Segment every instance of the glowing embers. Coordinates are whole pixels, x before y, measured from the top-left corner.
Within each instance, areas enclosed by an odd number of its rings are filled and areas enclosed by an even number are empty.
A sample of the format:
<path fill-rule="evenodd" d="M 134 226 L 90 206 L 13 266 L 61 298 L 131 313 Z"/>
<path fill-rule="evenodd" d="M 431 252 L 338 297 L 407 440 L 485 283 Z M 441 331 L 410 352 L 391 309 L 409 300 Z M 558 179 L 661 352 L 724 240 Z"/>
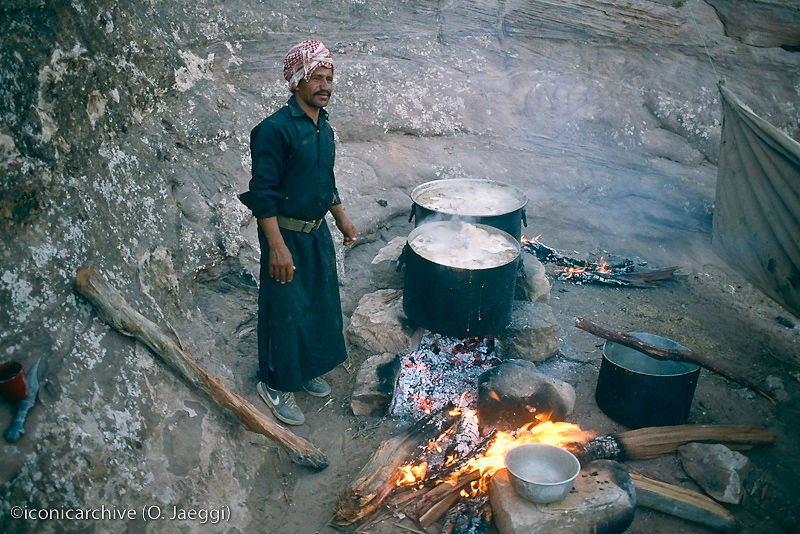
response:
<path fill-rule="evenodd" d="M 499 362 L 495 354 L 493 338 L 478 338 L 458 339 L 430 333 L 423 336 L 416 351 L 402 356 L 390 412 L 392 415 L 405 419 L 416 420 L 449 404 L 457 405 L 463 410 L 475 408 L 478 379 L 483 372 L 491 368 Z"/>

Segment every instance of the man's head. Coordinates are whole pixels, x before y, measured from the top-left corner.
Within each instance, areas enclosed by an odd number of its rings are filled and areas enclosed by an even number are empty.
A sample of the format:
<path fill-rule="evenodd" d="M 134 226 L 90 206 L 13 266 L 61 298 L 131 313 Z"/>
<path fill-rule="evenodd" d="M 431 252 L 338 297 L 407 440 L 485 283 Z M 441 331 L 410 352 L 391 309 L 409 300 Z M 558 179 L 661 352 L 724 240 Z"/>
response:
<path fill-rule="evenodd" d="M 302 81 L 310 81 L 311 77 L 318 68 L 323 67 L 330 69 L 330 74 L 332 77 L 334 67 L 331 52 L 319 41 L 314 39 L 310 39 L 301 42 L 290 49 L 284 59 L 284 66 L 283 73 L 285 78 L 289 84 L 290 91 L 294 92 Z"/>

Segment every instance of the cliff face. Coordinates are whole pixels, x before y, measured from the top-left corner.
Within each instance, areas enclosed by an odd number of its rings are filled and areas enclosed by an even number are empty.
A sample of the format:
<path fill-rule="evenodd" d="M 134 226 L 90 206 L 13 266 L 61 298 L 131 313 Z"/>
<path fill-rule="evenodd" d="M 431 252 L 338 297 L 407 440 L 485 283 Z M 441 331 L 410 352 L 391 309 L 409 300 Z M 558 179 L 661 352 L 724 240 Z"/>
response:
<path fill-rule="evenodd" d="M 235 390 L 251 394 L 254 382 L 257 245 L 252 218 L 236 198 L 249 179 L 249 130 L 289 97 L 279 70 L 283 55 L 293 43 L 312 35 L 326 42 L 336 59 L 336 88 L 330 111 L 338 134 L 337 181 L 346 204 L 365 241 L 376 237 L 379 225 L 407 211 L 410 188 L 430 179 L 464 176 L 495 178 L 520 185 L 530 197 L 529 219 L 548 230 L 611 211 L 645 244 L 668 228 L 675 241 L 709 234 L 720 118 L 716 78 L 697 33 L 701 29 L 718 74 L 765 118 L 799 138 L 800 58 L 796 52 L 800 10 L 794 2 L 758 3 L 710 0 L 710 4 L 641 0 L 614 3 L 572 0 L 427 2 L 405 1 L 223 2 L 82 0 L 39 2 L 7 0 L 0 9 L 0 114 L 0 316 L 2 359 L 20 360 L 27 368 L 42 357 L 40 401 L 19 444 L 3 444 L 1 525 L 8 524 L 8 507 L 21 501 L 38 508 L 117 502 L 125 494 L 127 507 L 175 503 L 227 503 L 233 510 L 232 526 L 247 531 L 264 511 L 247 499 L 255 486 L 263 496 L 277 490 L 280 481 L 253 481 L 273 467 L 262 457 L 270 442 L 247 432 L 183 386 L 140 346 L 110 330 L 73 290 L 76 268 L 93 265 L 148 317 L 171 325 L 190 354 Z M 757 34 L 746 30 L 737 8 L 746 3 L 760 18 Z M 583 224 L 583 229 L 622 237 L 606 220 Z M 633 211 L 621 203 L 638 195 L 642 203 Z M 0 414 L 4 428 L 12 413 Z M 636 193 L 646 181 L 652 189 Z"/>

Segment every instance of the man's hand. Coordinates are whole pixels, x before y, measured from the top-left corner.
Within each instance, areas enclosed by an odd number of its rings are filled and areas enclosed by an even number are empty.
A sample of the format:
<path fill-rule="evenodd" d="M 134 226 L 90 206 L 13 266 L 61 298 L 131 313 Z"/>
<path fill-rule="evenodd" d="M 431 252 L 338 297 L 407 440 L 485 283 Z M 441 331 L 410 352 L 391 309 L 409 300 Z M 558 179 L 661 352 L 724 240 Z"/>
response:
<path fill-rule="evenodd" d="M 343 242 L 345 246 L 350 246 L 356 241 L 357 233 L 356 227 L 347 219 L 345 217 L 345 220 L 341 222 L 337 221 L 337 226 L 342 233 L 344 237 L 344 241 Z"/>
<path fill-rule="evenodd" d="M 276 247 L 270 246 L 269 253 L 269 276 L 282 284 L 292 281 L 295 268 L 291 253 L 284 243 L 282 247 Z"/>
<path fill-rule="evenodd" d="M 292 281 L 295 268 L 291 253 L 286 245 L 280 232 L 276 217 L 270 217 L 268 218 L 258 219 L 258 223 L 265 235 L 269 245 L 268 271 L 270 277 L 282 284 L 287 283 Z"/>
<path fill-rule="evenodd" d="M 357 233 L 357 229 L 344 213 L 341 203 L 333 206 L 329 210 L 333 216 L 337 227 L 342 233 L 344 237 L 344 246 L 350 246 L 356 241 Z"/>

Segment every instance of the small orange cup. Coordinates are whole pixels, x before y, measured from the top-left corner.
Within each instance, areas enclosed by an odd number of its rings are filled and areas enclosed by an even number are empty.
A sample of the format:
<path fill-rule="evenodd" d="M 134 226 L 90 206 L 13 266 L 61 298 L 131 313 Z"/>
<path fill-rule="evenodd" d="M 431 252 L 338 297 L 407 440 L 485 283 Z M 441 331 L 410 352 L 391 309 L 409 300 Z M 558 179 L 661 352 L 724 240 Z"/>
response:
<path fill-rule="evenodd" d="M 27 395 L 27 385 L 25 372 L 21 364 L 15 361 L 11 361 L 0 364 L 0 395 L 9 402 L 14 403 L 25 399 Z"/>

